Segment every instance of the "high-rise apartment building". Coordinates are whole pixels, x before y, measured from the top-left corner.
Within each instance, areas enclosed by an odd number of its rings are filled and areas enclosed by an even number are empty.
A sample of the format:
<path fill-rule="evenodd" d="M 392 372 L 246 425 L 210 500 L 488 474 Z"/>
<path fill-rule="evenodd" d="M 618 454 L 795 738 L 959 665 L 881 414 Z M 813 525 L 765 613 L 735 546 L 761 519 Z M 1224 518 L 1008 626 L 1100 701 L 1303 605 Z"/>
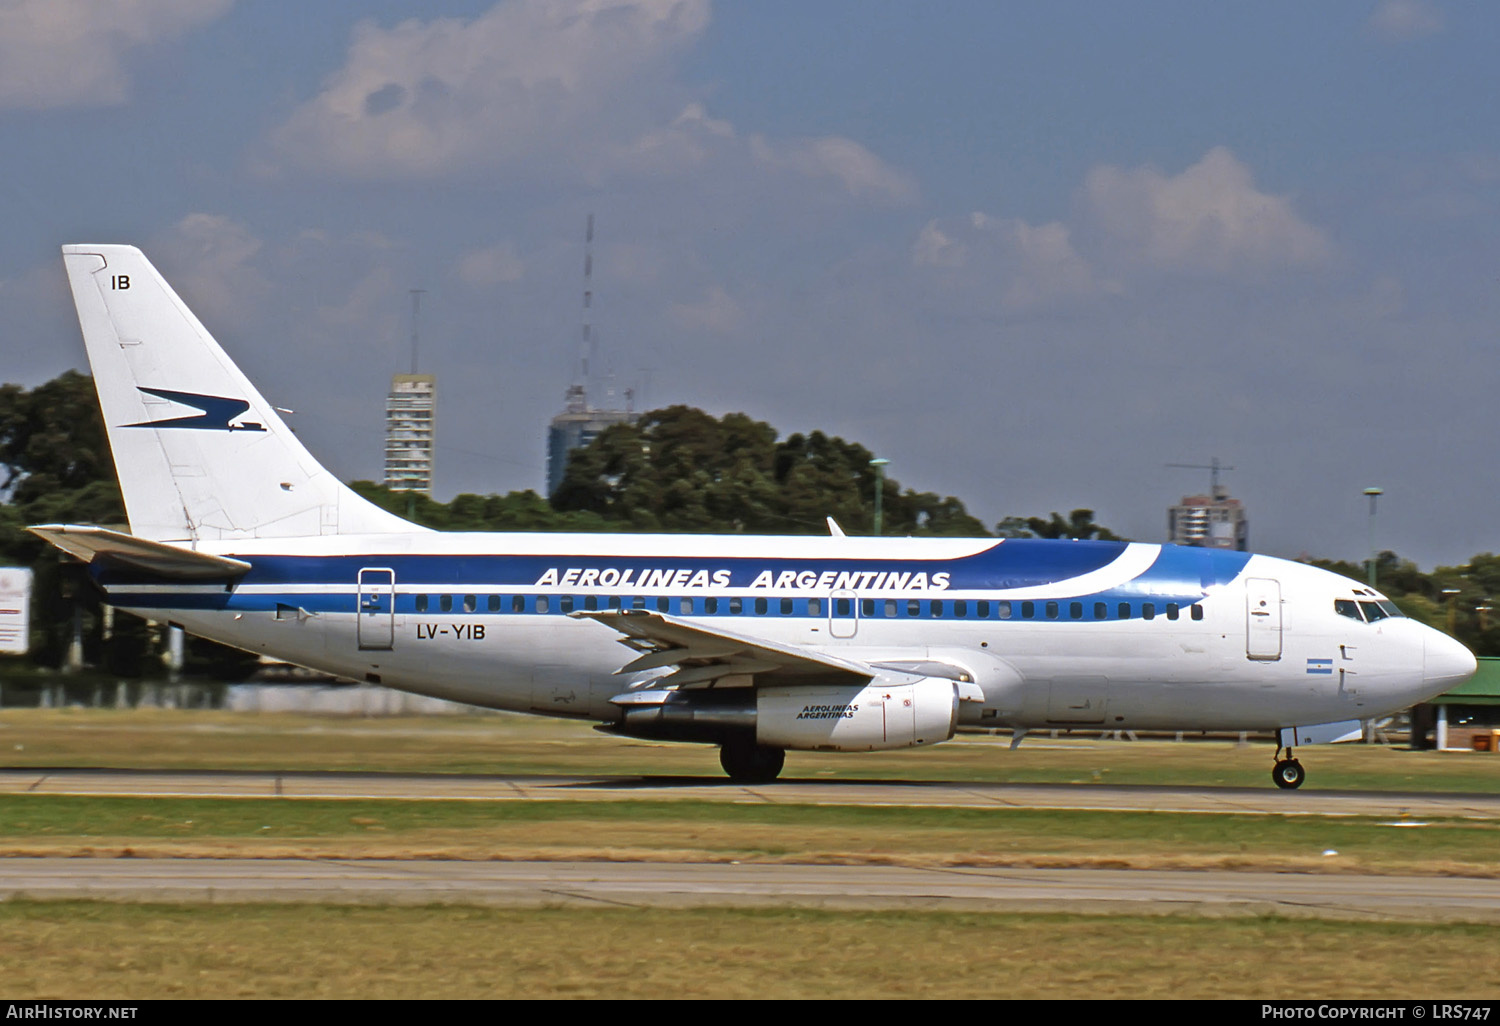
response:
<path fill-rule="evenodd" d="M 436 388 L 434 374 L 394 374 L 386 405 L 386 428 L 384 485 L 393 490 L 422 492 L 430 497 L 432 493 L 434 457 Z"/>
<path fill-rule="evenodd" d="M 1212 494 L 1184 496 L 1179 504 L 1168 507 L 1168 540 L 1174 544 L 1248 551 L 1248 519 L 1242 502 L 1229 496 L 1227 490 L 1216 486 Z"/>
<path fill-rule="evenodd" d="M 557 492 L 565 475 L 569 452 L 574 449 L 587 446 L 607 428 L 615 424 L 635 422 L 636 414 L 628 410 L 590 408 L 584 387 L 575 384 L 569 388 L 565 396 L 565 410 L 550 421 L 548 437 L 546 489 L 549 497 Z"/>

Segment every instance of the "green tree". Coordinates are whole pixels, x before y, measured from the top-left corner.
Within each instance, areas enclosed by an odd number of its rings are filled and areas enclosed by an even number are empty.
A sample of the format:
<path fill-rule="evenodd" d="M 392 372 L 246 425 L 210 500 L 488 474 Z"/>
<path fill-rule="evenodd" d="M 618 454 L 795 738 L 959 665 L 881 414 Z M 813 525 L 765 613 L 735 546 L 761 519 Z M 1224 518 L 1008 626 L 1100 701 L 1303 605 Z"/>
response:
<path fill-rule="evenodd" d="M 1030 517 L 1023 521 L 1029 535 L 1006 535 L 1011 536 L 1028 536 L 1050 539 L 1068 538 L 1075 539 L 1091 539 L 1107 541 L 1121 541 L 1126 540 L 1094 521 L 1094 510 L 1081 507 L 1072 511 L 1066 520 L 1055 511 L 1051 513 L 1050 518 Z M 1019 518 L 1008 518 L 997 526 L 1002 530 L 1016 530 L 1020 527 Z"/>
<path fill-rule="evenodd" d="M 825 534 L 830 515 L 846 530 L 859 534 L 872 530 L 875 489 L 878 481 L 868 448 L 822 433 L 794 434 L 779 442 L 775 428 L 737 412 L 718 419 L 692 407 L 677 406 L 644 414 L 637 423 L 611 426 L 588 446 L 572 452 L 566 475 L 552 502 L 558 511 L 591 512 L 607 523 L 633 530 L 712 533 Z M 987 533 L 956 498 L 905 490 L 893 478 L 885 478 L 882 498 L 888 534 L 933 535 L 983 535 Z"/>

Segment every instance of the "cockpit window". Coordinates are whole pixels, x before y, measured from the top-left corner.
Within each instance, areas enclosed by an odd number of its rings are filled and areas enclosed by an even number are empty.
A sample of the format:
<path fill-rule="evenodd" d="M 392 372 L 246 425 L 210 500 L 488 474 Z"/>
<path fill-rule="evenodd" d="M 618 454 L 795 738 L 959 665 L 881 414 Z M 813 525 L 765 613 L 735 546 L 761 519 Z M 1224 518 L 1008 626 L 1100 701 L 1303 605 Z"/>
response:
<path fill-rule="evenodd" d="M 1394 603 L 1388 600 L 1381 600 L 1377 603 L 1387 616 L 1394 618 L 1402 618 L 1406 616 Z"/>
<path fill-rule="evenodd" d="M 1353 600 L 1343 599 L 1335 599 L 1335 611 L 1340 615 L 1358 621 L 1364 620 L 1359 611 L 1359 604 Z"/>
<path fill-rule="evenodd" d="M 1368 601 L 1362 601 L 1359 604 L 1365 614 L 1366 618 L 1369 622 L 1374 622 L 1385 618 L 1390 615 L 1386 610 L 1382 608 L 1383 603 Z"/>

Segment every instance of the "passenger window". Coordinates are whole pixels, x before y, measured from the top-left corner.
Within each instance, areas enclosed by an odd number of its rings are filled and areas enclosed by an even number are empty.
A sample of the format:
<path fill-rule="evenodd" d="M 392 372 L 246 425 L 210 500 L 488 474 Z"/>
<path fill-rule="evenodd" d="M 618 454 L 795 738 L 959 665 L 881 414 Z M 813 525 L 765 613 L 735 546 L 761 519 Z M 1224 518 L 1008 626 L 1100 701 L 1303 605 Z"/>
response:
<path fill-rule="evenodd" d="M 930 612 L 932 617 L 939 618 L 944 615 L 944 603 L 940 600 L 933 600 L 930 605 Z"/>
<path fill-rule="evenodd" d="M 729 614 L 734 615 L 742 614 L 743 609 L 743 601 L 742 597 L 736 596 L 729 599 Z"/>
<path fill-rule="evenodd" d="M 836 615 L 843 617 L 850 616 L 852 611 L 852 600 L 845 598 L 838 598 L 835 605 L 836 611 Z"/>
<path fill-rule="evenodd" d="M 440 597 L 439 604 L 442 612 L 448 612 L 452 611 L 453 605 L 453 596 L 445 594 Z"/>
<path fill-rule="evenodd" d="M 1050 601 L 1046 603 L 1046 618 L 1050 620 L 1058 618 L 1059 604 L 1055 601 Z"/>
<path fill-rule="evenodd" d="M 1143 603 L 1142 608 L 1142 615 L 1145 620 L 1153 620 L 1155 617 L 1155 608 L 1154 603 Z"/>
<path fill-rule="evenodd" d="M 956 600 L 953 605 L 953 613 L 955 617 L 963 618 L 967 616 L 967 602 L 962 600 Z"/>
<path fill-rule="evenodd" d="M 607 597 L 607 608 L 617 610 L 622 608 L 622 597 L 617 595 Z"/>
<path fill-rule="evenodd" d="M 764 597 L 756 597 L 754 605 L 755 615 L 765 615 L 768 611 L 768 600 Z"/>
<path fill-rule="evenodd" d="M 1080 602 L 1070 602 L 1069 613 L 1071 619 L 1081 619 L 1083 614 L 1083 604 Z"/>
<path fill-rule="evenodd" d="M 884 615 L 889 618 L 894 618 L 897 614 L 897 604 L 896 600 L 886 600 L 884 604 Z"/>
<path fill-rule="evenodd" d="M 487 598 L 487 608 L 489 612 L 498 612 L 501 607 L 501 601 L 499 595 L 490 594 Z"/>
<path fill-rule="evenodd" d="M 808 614 L 812 616 L 821 616 L 821 599 L 814 598 L 808 601 Z"/>
<path fill-rule="evenodd" d="M 718 610 L 718 597 L 709 597 L 704 600 L 705 608 L 705 612 L 709 614 L 717 614 Z"/>
<path fill-rule="evenodd" d="M 427 612 L 429 607 L 429 597 L 425 594 L 418 594 L 415 598 L 415 607 L 417 612 Z"/>
<path fill-rule="evenodd" d="M 872 617 L 875 615 L 874 610 L 874 601 L 870 599 L 861 600 L 861 615 L 865 617 Z"/>
<path fill-rule="evenodd" d="M 667 613 L 670 612 L 670 598 L 663 596 L 658 598 L 657 603 L 657 612 Z"/>
<path fill-rule="evenodd" d="M 780 610 L 783 615 L 791 615 L 794 610 L 794 600 L 790 598 L 782 598 L 780 601 Z"/>
<path fill-rule="evenodd" d="M 525 597 L 520 595 L 512 596 L 511 605 L 512 612 L 520 613 L 525 611 Z"/>
<path fill-rule="evenodd" d="M 684 597 L 679 599 L 679 615 L 692 615 L 693 611 L 693 599 Z"/>
<path fill-rule="evenodd" d="M 920 602 L 916 600 L 907 600 L 906 616 L 913 617 L 920 616 Z"/>
<path fill-rule="evenodd" d="M 477 609 L 477 597 L 474 595 L 465 595 L 463 601 L 463 608 L 465 612 L 475 612 Z"/>
<path fill-rule="evenodd" d="M 1168 620 L 1175 621 L 1179 619 L 1179 606 L 1175 603 L 1168 603 L 1166 606 L 1166 613 Z"/>
<path fill-rule="evenodd" d="M 1021 604 L 1021 614 L 1023 619 L 1032 619 L 1035 615 L 1035 603 L 1031 601 L 1023 601 Z"/>
<path fill-rule="evenodd" d="M 1197 621 L 1203 620 L 1204 614 L 1203 607 L 1198 604 L 1191 605 L 1191 616 L 1192 620 Z"/>
<path fill-rule="evenodd" d="M 541 613 L 547 613 L 551 607 L 548 596 L 538 596 L 536 599 L 536 612 Z"/>
<path fill-rule="evenodd" d="M 560 600 L 560 612 L 565 613 L 571 613 L 574 608 L 574 596 L 563 596 Z"/>
<path fill-rule="evenodd" d="M 1129 603 L 1119 603 L 1117 609 L 1117 619 L 1126 620 L 1130 619 L 1131 613 L 1131 608 Z"/>
<path fill-rule="evenodd" d="M 643 596 L 636 596 L 631 599 L 631 608 L 639 610 L 643 610 L 645 607 L 646 601 Z"/>
<path fill-rule="evenodd" d="M 1334 605 L 1337 614 L 1351 619 L 1357 621 L 1362 621 L 1358 603 L 1353 600 L 1341 599 L 1336 599 Z"/>
<path fill-rule="evenodd" d="M 598 608 L 597 596 L 590 595 L 585 597 L 584 602 L 584 608 L 589 611 L 596 611 Z"/>
<path fill-rule="evenodd" d="M 999 601 L 997 604 L 997 613 L 999 619 L 1007 620 L 1012 617 L 1012 604 L 1008 601 Z"/>
<path fill-rule="evenodd" d="M 976 614 L 978 618 L 984 619 L 988 619 L 990 614 L 990 603 L 986 600 L 981 600 L 976 603 Z"/>
<path fill-rule="evenodd" d="M 1099 620 L 1107 619 L 1107 604 L 1103 602 L 1096 602 L 1094 605 L 1094 619 Z"/>

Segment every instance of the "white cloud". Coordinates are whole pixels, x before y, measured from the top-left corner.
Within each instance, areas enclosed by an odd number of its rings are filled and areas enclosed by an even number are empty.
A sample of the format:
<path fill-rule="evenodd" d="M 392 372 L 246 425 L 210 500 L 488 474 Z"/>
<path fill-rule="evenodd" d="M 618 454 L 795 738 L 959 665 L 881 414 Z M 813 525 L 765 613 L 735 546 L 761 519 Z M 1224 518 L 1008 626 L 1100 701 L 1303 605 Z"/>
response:
<path fill-rule="evenodd" d="M 677 325 L 685 330 L 724 334 L 734 331 L 743 323 L 744 315 L 742 308 L 726 291 L 722 286 L 715 285 L 707 289 L 702 298 L 692 303 L 673 303 L 670 308 L 670 316 Z"/>
<path fill-rule="evenodd" d="M 1330 261 L 1333 247 L 1322 231 L 1298 218 L 1288 199 L 1257 191 L 1250 170 L 1223 146 L 1211 150 L 1197 163 L 1173 177 L 1148 167 L 1128 171 L 1110 166 L 1097 167 L 1088 174 L 1082 195 L 1089 214 L 1127 261 L 1143 261 L 1158 268 L 1224 273 L 1239 270 L 1319 266 Z"/>
<path fill-rule="evenodd" d="M 470 285 L 481 286 L 493 285 L 518 281 L 524 276 L 526 265 L 510 242 L 474 251 L 463 256 L 458 263 L 457 272 L 461 280 Z"/>
<path fill-rule="evenodd" d="M 1442 12 L 1424 0 L 1382 0 L 1367 24 L 1367 28 L 1376 35 L 1389 41 L 1400 42 L 1423 37 L 1440 32 L 1446 26 Z"/>
<path fill-rule="evenodd" d="M 285 164 L 347 177 L 386 179 L 434 177 L 507 163 L 543 151 L 564 151 L 604 135 L 618 140 L 638 133 L 645 115 L 629 106 L 643 91 L 649 94 L 667 55 L 695 40 L 709 20 L 707 0 L 509 0 L 470 21 L 451 18 L 406 21 L 388 29 L 366 21 L 356 27 L 345 65 L 329 79 L 322 93 L 299 107 L 273 137 L 275 149 Z"/>
<path fill-rule="evenodd" d="M 959 276 L 976 290 L 998 294 L 1002 310 L 1016 312 L 1101 294 L 1104 290 L 1087 262 L 1072 245 L 1069 228 L 1059 221 L 1033 226 L 1020 219 L 996 218 L 977 211 L 966 218 L 929 221 L 919 234 L 911 252 L 914 265 L 941 269 Z"/>
<path fill-rule="evenodd" d="M 919 266 L 958 268 L 964 266 L 968 259 L 968 248 L 951 235 L 938 227 L 938 222 L 934 220 L 928 222 L 921 231 L 913 247 L 913 262 Z"/>
<path fill-rule="evenodd" d="M 0 4 L 0 107 L 41 109 L 68 106 L 120 104 L 126 100 L 130 84 L 124 58 L 130 51 L 154 43 L 169 41 L 198 26 L 221 17 L 231 8 L 231 0 L 7 0 Z"/>
<path fill-rule="evenodd" d="M 772 142 L 761 135 L 750 139 L 750 151 L 757 161 L 768 168 L 791 170 L 811 178 L 832 178 L 854 197 L 883 201 L 904 202 L 915 198 L 918 190 L 913 178 L 889 166 L 862 145 L 846 137 L 832 136 Z"/>
<path fill-rule="evenodd" d="M 262 247 L 262 242 L 243 225 L 224 216 L 193 212 L 151 241 L 148 253 L 159 253 L 163 264 L 174 268 L 167 276 L 184 300 L 213 333 L 216 325 L 223 325 L 251 314 L 260 300 L 271 292 L 269 284 L 252 262 Z"/>
<path fill-rule="evenodd" d="M 270 170 L 296 170 L 353 179 L 415 180 L 460 177 L 498 169 L 532 171 L 552 179 L 568 175 L 596 187 L 620 175 L 669 180 L 689 177 L 742 182 L 748 172 L 765 181 L 827 182 L 843 196 L 880 203 L 909 201 L 918 194 L 915 181 L 850 138 L 829 136 L 780 140 L 742 135 L 674 79 L 674 56 L 698 40 L 709 21 L 708 0 L 504 0 L 475 19 L 408 20 L 388 29 L 366 21 L 356 27 L 346 61 L 317 96 L 302 104 L 272 135 Z"/>

